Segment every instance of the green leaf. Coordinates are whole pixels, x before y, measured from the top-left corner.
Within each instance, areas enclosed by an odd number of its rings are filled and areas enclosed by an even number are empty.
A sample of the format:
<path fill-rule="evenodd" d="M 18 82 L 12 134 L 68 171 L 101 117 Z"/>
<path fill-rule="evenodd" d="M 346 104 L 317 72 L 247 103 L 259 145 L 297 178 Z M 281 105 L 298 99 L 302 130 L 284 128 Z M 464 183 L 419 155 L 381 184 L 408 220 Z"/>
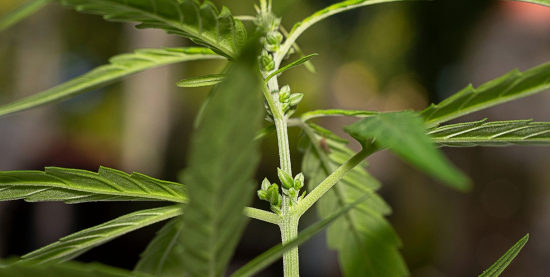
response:
<path fill-rule="evenodd" d="M 489 268 L 479 275 L 481 277 L 498 277 L 508 266 L 523 248 L 527 242 L 529 238 L 529 234 L 527 234 L 517 242 L 501 257 Z"/>
<path fill-rule="evenodd" d="M 141 257 L 134 271 L 146 273 L 156 276 L 169 277 L 177 277 L 182 276 L 184 269 L 182 262 L 183 256 L 183 247 L 181 239 L 183 232 L 182 218 L 180 217 L 171 220 L 158 232 L 153 240 L 149 244 L 146 249 L 141 255 Z"/>
<path fill-rule="evenodd" d="M 434 127 L 442 123 L 470 113 L 491 107 L 500 104 L 541 92 L 550 88 L 550 62 L 523 72 L 514 70 L 500 77 L 485 83 L 476 88 L 471 85 L 436 105 L 434 104 L 423 110 L 420 114 L 425 120 L 428 127 Z"/>
<path fill-rule="evenodd" d="M 403 112 L 383 113 L 367 118 L 363 119 L 344 129 L 363 144 L 374 139 L 376 145 L 388 149 L 415 166 L 438 179 L 455 188 L 463 191 L 469 189 L 470 185 L 468 178 L 458 171 L 435 147 L 430 138 L 426 133 L 422 119 L 412 112 Z"/>
<path fill-rule="evenodd" d="M 201 123 L 192 138 L 189 166 L 184 172 L 183 180 L 188 183 L 190 201 L 185 210 L 184 219 L 185 233 L 182 238 L 184 245 L 184 257 L 182 262 L 188 276 L 222 276 L 244 228 L 246 221 L 242 211 L 247 204 L 251 202 L 255 187 L 253 179 L 254 173 L 259 160 L 258 142 L 253 139 L 261 127 L 262 117 L 262 104 L 260 90 L 260 82 L 257 65 L 257 51 L 244 49 L 242 53 L 247 56 L 241 58 L 229 69 L 226 80 L 215 87 L 209 104 L 205 109 Z"/>
<path fill-rule="evenodd" d="M 318 55 L 319 54 L 315 53 L 303 57 L 275 71 L 265 78 L 264 82 L 266 82 L 266 83 L 272 78 L 286 71 L 301 65 L 308 62 L 313 57 Z"/>
<path fill-rule="evenodd" d="M 30 262 L 35 263 L 63 262 L 72 259 L 81 254 L 91 249 L 114 239 L 130 232 L 182 214 L 182 208 L 179 204 L 173 206 L 144 210 L 132 213 L 107 222 L 72 234 L 62 238 L 58 241 L 23 256 L 22 263 Z"/>
<path fill-rule="evenodd" d="M 49 167 L 42 171 L 8 171 L 0 172 L 0 201 L 24 199 L 29 202 L 54 201 L 63 201 L 70 204 L 99 201 L 167 201 L 181 203 L 185 203 L 187 199 L 185 186 L 180 184 L 156 179 L 137 173 L 127 174 L 120 171 L 100 166 L 98 173 L 83 170 Z"/>
<path fill-rule="evenodd" d="M 526 2 L 531 3 L 538 4 L 546 6 L 550 6 L 550 0 L 509 0 L 511 1 L 522 2 Z"/>
<path fill-rule="evenodd" d="M 205 48 L 174 48 L 172 49 L 141 49 L 132 54 L 125 54 L 116 56 L 110 59 L 110 64 L 99 67 L 83 75 L 45 91 L 16 101 L 2 106 L 0 106 L 0 116 L 24 110 L 49 103 L 60 101 L 111 83 L 131 74 L 155 67 L 185 61 L 222 58 Z"/>
<path fill-rule="evenodd" d="M 14 10 L 1 17 L 0 18 L 0 32 L 8 28 L 24 19 L 33 14 L 54 0 L 31 0 L 24 3 L 18 7 Z"/>
<path fill-rule="evenodd" d="M 211 1 L 205 1 L 201 4 L 195 0 L 68 0 L 60 0 L 64 5 L 68 5 L 79 11 L 103 16 L 106 20 L 126 22 L 140 22 L 137 28 L 155 28 L 162 29 L 170 33 L 189 38 L 197 43 L 208 47 L 217 53 L 229 57 L 236 57 L 246 40 L 246 30 L 241 22 L 233 18 L 230 11 L 224 6 L 220 12 Z"/>
<path fill-rule="evenodd" d="M 95 263 L 89 264 L 74 262 L 66 262 L 68 263 L 56 264 L 51 263 L 49 264 L 31 264 L 11 263 L 6 266 L 0 266 L 0 276 L 5 277 L 28 277 L 45 276 L 68 277 L 72 277 L 76 276 L 81 277 L 146 277 L 151 275 L 141 274 L 137 274 L 137 275 L 125 270 L 108 266 Z"/>
<path fill-rule="evenodd" d="M 301 21 L 295 24 L 288 35 L 286 40 L 275 58 L 276 60 L 276 64 L 279 64 L 286 55 L 291 47 L 295 44 L 296 40 L 308 29 L 315 24 L 333 15 L 357 8 L 370 5 L 401 1 L 416 1 L 414 0 L 348 0 L 333 4 L 323 9 L 318 11 Z"/>
<path fill-rule="evenodd" d="M 316 110 L 303 113 L 300 117 L 302 121 L 306 121 L 317 118 L 322 117 L 344 116 L 355 117 L 370 117 L 379 113 L 374 111 L 354 110 L 331 109 L 326 110 Z"/>
<path fill-rule="evenodd" d="M 486 122 L 484 119 L 480 121 L 455 124 L 442 126 L 431 130 L 428 133 L 432 138 L 435 143 L 441 146 L 461 147 L 484 146 L 497 146 L 520 145 L 546 145 L 550 144 L 550 122 L 533 122 L 529 120 Z"/>
<path fill-rule="evenodd" d="M 320 218 L 327 218 L 334 210 L 338 210 L 355 201 L 362 195 L 369 195 L 366 201 L 362 202 L 353 210 L 330 226 L 327 233 L 327 241 L 330 248 L 338 251 L 340 265 L 345 276 L 405 276 L 408 272 L 405 264 L 398 250 L 401 243 L 395 232 L 383 216 L 391 214 L 391 209 L 375 191 L 379 189 L 380 184 L 377 180 L 370 176 L 363 166 L 357 166 L 344 176 L 345 177 L 320 199 L 317 208 Z M 352 157 L 355 153 L 346 146 L 347 142 L 333 139 L 334 134 L 327 135 L 326 130 L 322 132 L 314 131 L 306 127 L 306 134 L 311 142 L 306 149 L 302 164 L 302 168 L 311 191 L 334 170 Z"/>
<path fill-rule="evenodd" d="M 336 220 L 344 215 L 367 198 L 363 196 L 353 203 L 346 205 L 322 220 L 305 229 L 294 239 L 285 244 L 280 244 L 263 253 L 252 260 L 232 274 L 231 277 L 248 277 L 258 273 L 277 260 L 282 257 L 284 253 L 304 243 L 323 230 Z"/>
<path fill-rule="evenodd" d="M 186 88 L 197 87 L 212 86 L 217 84 L 223 81 L 225 77 L 225 74 L 211 74 L 213 75 L 208 75 L 195 78 L 191 78 L 182 80 L 177 83 L 177 86 Z"/>

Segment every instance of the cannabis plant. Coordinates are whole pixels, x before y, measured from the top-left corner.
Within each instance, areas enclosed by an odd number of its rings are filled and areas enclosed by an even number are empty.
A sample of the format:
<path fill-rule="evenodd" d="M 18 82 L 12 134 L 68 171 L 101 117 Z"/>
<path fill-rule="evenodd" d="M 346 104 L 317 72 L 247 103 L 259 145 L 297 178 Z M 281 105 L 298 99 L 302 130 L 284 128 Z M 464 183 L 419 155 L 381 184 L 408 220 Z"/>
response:
<path fill-rule="evenodd" d="M 70 235 L 15 260 L 7 260 L 0 268 L 0 276 L 39 276 L 44 273 L 80 276 L 224 276 L 233 253 L 248 219 L 264 221 L 280 229 L 282 242 L 231 274 L 235 276 L 251 276 L 282 257 L 285 276 L 299 276 L 299 246 L 321 230 L 328 228 L 326 239 L 330 248 L 337 251 L 344 276 L 406 276 L 409 272 L 399 252 L 400 240 L 385 218 L 391 210 L 376 192 L 381 185 L 363 167 L 364 159 L 377 151 L 388 150 L 427 174 L 460 191 L 468 191 L 471 181 L 452 165 L 437 148 L 444 147 L 539 145 L 550 143 L 550 123 L 525 120 L 495 122 L 484 120 L 454 124 L 444 124 L 461 116 L 549 89 L 550 63 L 521 72 L 516 70 L 478 87 L 469 86 L 438 104 L 433 104 L 421 111 L 382 112 L 359 110 L 316 110 L 294 115 L 304 95 L 294 91 L 290 84 L 279 84 L 279 76 L 300 65 L 311 67 L 311 60 L 316 54 L 304 55 L 297 44 L 298 38 L 312 26 L 330 16 L 361 7 L 399 0 L 348 0 L 335 3 L 294 24 L 288 33 L 283 27 L 282 18 L 273 12 L 271 0 L 259 0 L 255 15 L 233 16 L 227 7 L 218 8 L 209 1 L 187 0 L 58 0 L 65 6 L 79 11 L 103 16 L 106 20 L 138 23 L 137 28 L 157 28 L 174 35 L 190 39 L 197 47 L 145 49 L 113 57 L 110 63 L 43 92 L 0 106 L 0 116 L 63 100 L 111 83 L 131 74 L 158 66 L 189 61 L 219 59 L 227 62 L 225 70 L 198 78 L 184 79 L 177 84 L 182 87 L 212 86 L 211 92 L 197 116 L 188 159 L 189 166 L 182 172 L 181 183 L 156 179 L 139 173 L 127 173 L 104 167 L 95 172 L 76 169 L 49 167 L 42 171 L 0 171 L 0 200 L 61 201 L 68 204 L 109 201 L 163 201 L 170 204 L 163 207 L 137 211 Z M 133 272 L 95 264 L 79 264 L 70 260 L 91 249 L 132 231 L 169 219 L 145 250 Z M 280 166 L 272 169 L 279 179 L 256 181 L 253 177 L 260 158 L 258 147 L 261 140 L 271 133 L 276 133 Z M 312 122 L 318 117 L 357 117 L 357 122 L 343 128 L 363 146 L 357 153 L 347 146 L 348 141 Z M 301 172 L 292 172 L 288 132 L 289 127 L 299 128 L 303 133 L 300 147 L 303 152 Z M 24 5 L 2 19 L 0 26 L 5 28 L 52 1 L 36 0 Z M 527 241 L 527 234 L 482 275 L 498 276 L 518 253 Z M 315 205 L 321 220 L 298 233 L 298 227 L 301 216 Z M 268 209 L 249 207 L 255 197 L 264 200 Z M 550 6 L 549 0 L 526 1 Z"/>

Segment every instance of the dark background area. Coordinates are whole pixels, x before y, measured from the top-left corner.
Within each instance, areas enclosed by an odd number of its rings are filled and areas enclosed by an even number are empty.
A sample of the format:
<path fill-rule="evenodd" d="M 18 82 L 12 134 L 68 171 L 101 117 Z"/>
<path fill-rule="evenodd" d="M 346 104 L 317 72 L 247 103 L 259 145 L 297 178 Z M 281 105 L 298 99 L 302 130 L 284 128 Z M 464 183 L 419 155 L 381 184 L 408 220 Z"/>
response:
<path fill-rule="evenodd" d="M 420 110 L 432 102 L 438 102 L 472 83 L 476 86 L 516 68 L 523 70 L 550 61 L 550 8 L 506 1 L 439 0 L 386 4 L 363 8 L 335 16 L 311 28 L 298 42 L 305 53 L 320 53 L 313 61 L 318 73 L 313 74 L 301 67 L 282 76 L 281 82 L 306 95 L 297 113 L 320 108 L 341 108 L 388 111 L 402 109 Z M 403 242 L 402 252 L 413 276 L 476 276 L 526 233 L 532 234 L 529 243 L 503 276 L 550 276 L 550 149 L 541 147 L 444 149 L 449 158 L 473 180 L 475 187 L 470 193 L 460 193 L 444 187 L 385 152 L 378 153 L 368 159 L 370 172 L 383 182 L 381 194 L 395 210 L 389 218 Z M 176 81 L 184 78 L 219 72 L 224 63 L 211 61 L 186 63 L 156 69 L 130 77 L 121 82 L 64 102 L 0 118 L 0 170 L 41 169 L 47 165 L 96 170 L 101 165 L 148 174 L 158 178 L 176 181 L 180 170 L 186 166 L 186 155 L 194 117 L 209 89 L 182 89 L 175 86 Z M 0 104 L 44 90 L 107 62 L 109 57 L 143 47 L 165 47 L 190 45 L 189 41 L 154 30 L 136 30 L 132 25 L 106 22 L 100 17 L 81 14 L 53 4 L 0 35 Z M 96 203 L 73 205 L 13 201 L 0 204 L 0 258 L 22 255 L 72 232 L 98 224 L 135 210 L 163 205 L 159 203 Z M 118 238 L 79 257 L 81 261 L 95 261 L 131 269 L 156 231 L 161 227 L 160 223 Z M 550 122 L 550 94 L 544 93 L 461 118 L 457 122 L 487 118 L 491 120 L 530 119 Z M 250 221 L 230 267 L 236 268 L 279 242 L 279 230 L 268 224 Z M 300 249 L 303 276 L 340 276 L 335 253 L 327 249 L 323 235 L 318 235 Z M 275 1 L 284 26 L 289 30 L 293 23 L 336 1 L 287 0 Z M 256 177 L 276 180 L 277 152 L 274 136 L 267 138 L 262 145 L 263 157 Z M 249 1 L 216 1 L 229 6 L 235 15 L 254 14 Z M 291 135 L 293 166 L 299 172 L 301 154 L 296 147 L 299 132 L 293 129 Z M 341 126 L 351 123 L 352 119 L 331 119 L 318 122 L 341 135 Z M 281 263 L 276 263 L 260 276 L 281 276 Z M 10 11 L 19 1 L 1 0 L 0 15 Z M 302 220 L 302 228 L 316 221 L 315 211 Z M 268 208 L 257 200 L 255 207 Z"/>

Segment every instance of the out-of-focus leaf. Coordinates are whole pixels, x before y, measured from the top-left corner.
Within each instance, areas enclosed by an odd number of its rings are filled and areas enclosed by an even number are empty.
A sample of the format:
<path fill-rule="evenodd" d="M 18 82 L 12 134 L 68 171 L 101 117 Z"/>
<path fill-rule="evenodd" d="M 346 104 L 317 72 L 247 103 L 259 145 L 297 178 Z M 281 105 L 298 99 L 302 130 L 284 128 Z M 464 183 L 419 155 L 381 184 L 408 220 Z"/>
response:
<path fill-rule="evenodd" d="M 37 263 L 63 262 L 72 259 L 85 252 L 91 249 L 130 232 L 153 224 L 182 214 L 182 205 L 173 206 L 143 210 L 129 214 L 93 227 L 77 232 L 62 238 L 58 241 L 23 256 L 23 263 L 30 262 Z"/>
<path fill-rule="evenodd" d="M 23 199 L 29 202 L 58 201 L 63 201 L 70 204 L 100 201 L 167 201 L 181 203 L 185 203 L 187 199 L 185 185 L 156 179 L 135 172 L 130 175 L 120 171 L 100 166 L 98 173 L 83 170 L 49 167 L 42 171 L 8 171 L 0 172 L 0 201 Z"/>
<path fill-rule="evenodd" d="M 152 277 L 151 275 L 143 274 L 137 274 L 121 269 L 95 263 L 87 264 L 76 262 L 70 262 L 59 264 L 50 263 L 46 264 L 23 264 L 15 262 L 11 262 L 4 266 L 0 266 L 0 276 L 5 277 L 35 277 L 40 276 L 49 277 L 53 276 L 58 277 L 127 277 Z"/>
<path fill-rule="evenodd" d="M 175 277 L 182 276 L 182 272 L 185 271 L 182 263 L 183 255 L 183 245 L 181 240 L 184 228 L 181 217 L 172 220 L 168 223 L 158 232 L 153 240 L 149 244 L 146 249 L 141 255 L 141 257 L 134 271 L 146 273 L 159 277 Z"/>
<path fill-rule="evenodd" d="M 0 106 L 0 116 L 2 116 L 46 104 L 60 101 L 94 89 L 107 85 L 124 77 L 147 69 L 164 65 L 193 60 L 214 59 L 223 58 L 206 48 L 175 48 L 171 49 L 141 49 L 132 54 L 125 54 L 116 56 L 110 59 L 110 64 L 101 66 L 83 75 L 47 90 L 41 92 L 5 105 Z"/>
<path fill-rule="evenodd" d="M 498 277 L 505 270 L 526 244 L 529 238 L 529 234 L 527 234 L 517 242 L 502 256 L 490 267 L 478 276 L 483 277 Z"/>
<path fill-rule="evenodd" d="M 422 120 L 416 113 L 404 111 L 406 112 L 383 113 L 363 119 L 344 129 L 363 144 L 374 139 L 376 145 L 388 149 L 415 166 L 438 179 L 455 188 L 461 190 L 467 190 L 470 186 L 468 178 L 455 168 L 436 148 L 427 134 Z"/>
<path fill-rule="evenodd" d="M 442 126 L 431 130 L 428 133 L 436 144 L 443 146 L 460 147 L 485 146 L 531 145 L 546 145 L 550 144 L 550 122 L 533 122 L 529 120 L 503 121 L 489 122 L 482 121 L 462 123 Z"/>
<path fill-rule="evenodd" d="M 103 16 L 106 20 L 128 22 L 139 22 L 138 28 L 158 28 L 174 34 L 192 39 L 196 43 L 206 46 L 218 53 L 227 57 L 236 57 L 246 40 L 246 29 L 240 21 L 233 18 L 228 8 L 224 7 L 219 11 L 211 1 L 202 1 L 202 5 L 198 0 L 68 0 L 60 0 L 65 5 L 70 6 L 79 11 Z"/>
<path fill-rule="evenodd" d="M 222 276 L 235 248 L 246 223 L 246 219 L 243 215 L 242 210 L 252 199 L 254 193 L 253 176 L 259 160 L 258 143 L 254 138 L 261 127 L 262 115 L 262 106 L 260 84 L 257 62 L 258 51 L 244 49 L 242 57 L 237 60 L 227 72 L 227 78 L 214 88 L 209 104 L 205 109 L 201 123 L 193 135 L 190 150 L 189 167 L 184 171 L 183 180 L 188 183 L 189 201 L 183 216 L 184 232 L 182 239 L 184 246 L 184 256 L 182 261 L 186 274 L 193 276 Z"/>
<path fill-rule="evenodd" d="M 523 72 L 514 70 L 500 77 L 485 83 L 476 88 L 471 85 L 436 105 L 434 104 L 423 110 L 420 114 L 424 119 L 428 127 L 434 127 L 442 123 L 470 113 L 537 93 L 544 91 L 550 88 L 550 62 Z"/>
<path fill-rule="evenodd" d="M 38 11 L 48 4 L 54 0 L 31 0 L 24 3 L 12 11 L 3 16 L 0 17 L 0 32 L 8 28 L 24 19 Z"/>
<path fill-rule="evenodd" d="M 317 206 L 318 212 L 322 219 L 330 216 L 333 212 L 357 200 L 362 195 L 367 194 L 369 197 L 352 210 L 329 227 L 327 233 L 327 241 L 330 248 L 338 251 L 340 265 L 345 276 L 404 276 L 408 274 L 406 266 L 398 250 L 401 243 L 394 230 L 383 216 L 391 214 L 391 209 L 375 191 L 380 187 L 380 183 L 369 174 L 363 166 L 357 166 L 344 176 L 345 177 L 320 199 Z M 327 131 L 306 132 L 310 142 L 306 149 L 302 164 L 302 170 L 306 176 L 310 192 L 335 169 L 353 156 L 354 152 L 346 146 L 346 142 L 340 138 L 337 140 L 333 139 L 334 134 L 327 135 Z"/>

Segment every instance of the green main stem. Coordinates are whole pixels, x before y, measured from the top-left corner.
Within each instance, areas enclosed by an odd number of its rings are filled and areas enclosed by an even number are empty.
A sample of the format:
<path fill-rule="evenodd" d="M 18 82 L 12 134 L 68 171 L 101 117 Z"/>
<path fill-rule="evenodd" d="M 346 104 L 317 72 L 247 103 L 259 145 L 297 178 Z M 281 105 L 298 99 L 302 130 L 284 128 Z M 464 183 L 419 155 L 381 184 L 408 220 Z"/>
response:
<path fill-rule="evenodd" d="M 279 152 L 280 164 L 280 169 L 292 176 L 291 160 L 288 136 L 287 123 L 287 119 L 278 100 L 278 93 L 279 87 L 276 75 L 268 81 L 267 86 L 264 90 L 264 95 L 272 112 L 274 121 L 276 128 Z M 298 234 L 298 225 L 300 216 L 294 213 L 290 206 L 291 200 L 289 197 L 283 194 L 282 205 L 282 213 L 279 225 L 281 232 L 282 243 L 284 244 L 296 238 Z M 299 277 L 299 259 L 298 248 L 296 247 L 283 254 L 284 277 Z"/>

